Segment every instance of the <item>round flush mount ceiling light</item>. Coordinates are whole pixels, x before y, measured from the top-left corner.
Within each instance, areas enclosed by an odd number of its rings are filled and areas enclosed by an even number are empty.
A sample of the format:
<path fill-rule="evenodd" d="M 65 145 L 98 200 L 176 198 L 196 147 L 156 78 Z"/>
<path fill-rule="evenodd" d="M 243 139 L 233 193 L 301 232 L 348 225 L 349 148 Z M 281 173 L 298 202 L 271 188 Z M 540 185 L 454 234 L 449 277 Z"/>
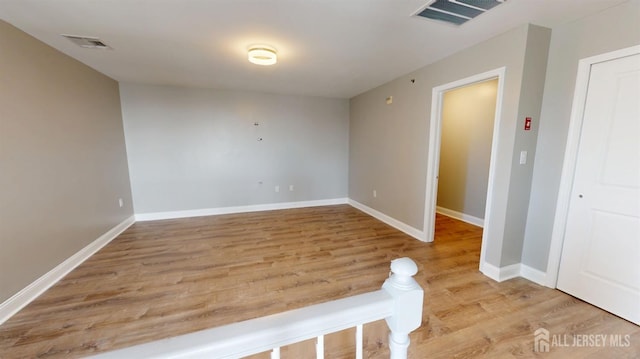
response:
<path fill-rule="evenodd" d="M 266 45 L 254 45 L 249 48 L 248 53 L 248 60 L 252 63 L 259 65 L 274 65 L 277 61 L 277 54 L 276 49 L 270 46 Z"/>

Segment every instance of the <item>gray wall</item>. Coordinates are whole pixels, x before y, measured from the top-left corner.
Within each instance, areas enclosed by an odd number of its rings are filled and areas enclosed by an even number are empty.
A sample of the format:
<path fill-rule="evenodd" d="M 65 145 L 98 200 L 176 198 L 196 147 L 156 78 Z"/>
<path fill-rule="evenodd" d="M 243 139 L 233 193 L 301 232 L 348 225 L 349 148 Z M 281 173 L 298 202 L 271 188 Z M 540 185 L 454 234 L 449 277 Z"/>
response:
<path fill-rule="evenodd" d="M 516 126 L 516 135 L 511 159 L 512 167 L 508 197 L 507 211 L 509 218 L 504 224 L 504 242 L 502 248 L 502 258 L 500 266 L 505 266 L 521 262 L 522 253 L 526 224 L 536 148 L 538 131 L 538 127 L 534 124 L 539 121 L 542 102 L 551 31 L 537 26 L 531 26 L 527 36 L 527 45 L 525 53 Z M 524 131 L 524 119 L 531 116 L 533 124 L 531 130 Z M 528 159 L 526 164 L 520 164 L 520 154 L 523 150 L 528 152 Z"/>
<path fill-rule="evenodd" d="M 533 152 L 534 148 L 520 146 L 528 143 L 521 138 L 531 134 L 520 132 L 523 119 L 519 118 L 529 105 L 534 106 L 537 99 L 526 99 L 521 97 L 523 77 L 534 75 L 544 78 L 544 70 L 537 68 L 525 71 L 525 53 L 527 46 L 541 50 L 537 53 L 531 51 L 531 55 L 546 60 L 546 50 L 538 44 L 548 37 L 549 30 L 529 25 L 524 25 L 448 57 L 351 99 L 350 120 L 349 197 L 418 229 L 423 229 L 428 139 L 428 124 L 430 116 L 432 88 L 470 76 L 505 66 L 504 96 L 501 111 L 502 118 L 497 145 L 494 193 L 491 211 L 491 232 L 487 234 L 489 241 L 485 249 L 487 261 L 496 266 L 520 257 L 521 252 L 503 252 L 503 241 L 515 242 L 508 249 L 522 247 L 528 202 L 527 182 L 521 184 L 512 182 L 512 173 L 520 170 L 513 165 L 521 149 Z M 524 196 L 509 197 L 511 185 L 524 192 Z M 506 222 L 512 223 L 509 236 L 505 236 Z M 393 95 L 393 105 L 386 105 L 384 99 Z M 377 189 L 377 198 L 372 197 L 372 189 Z M 534 82 L 531 86 L 540 86 L 540 82 Z M 538 88 L 526 90 L 536 93 Z M 533 64 L 542 62 L 536 59 Z"/>
<path fill-rule="evenodd" d="M 135 213 L 148 213 L 226 207 L 296 201 L 320 200 L 347 197 L 348 151 L 348 100 L 313 97 L 276 95 L 243 91 L 229 91 L 126 84 L 121 84 L 120 89 Z M 275 186 L 280 186 L 280 192 L 275 193 Z M 294 185 L 294 191 L 289 190 L 289 185 Z"/>
<path fill-rule="evenodd" d="M 0 301 L 4 301 L 122 221 L 132 215 L 130 189 L 117 82 L 55 50 L 0 20 L 0 189 Z M 123 198 L 125 206 L 120 209 L 117 198 Z"/>
<path fill-rule="evenodd" d="M 570 116 L 578 64 L 580 59 L 640 44 L 640 1 L 634 0 L 608 10 L 563 26 L 554 28 L 550 46 L 548 64 L 537 146 L 533 178 L 522 259 L 523 263 L 542 271 L 546 271 L 558 191 Z"/>
<path fill-rule="evenodd" d="M 448 91 L 443 95 L 439 175 L 437 199 L 437 206 L 483 219 L 485 211 L 493 129 L 494 125 L 498 80 L 494 79 Z"/>

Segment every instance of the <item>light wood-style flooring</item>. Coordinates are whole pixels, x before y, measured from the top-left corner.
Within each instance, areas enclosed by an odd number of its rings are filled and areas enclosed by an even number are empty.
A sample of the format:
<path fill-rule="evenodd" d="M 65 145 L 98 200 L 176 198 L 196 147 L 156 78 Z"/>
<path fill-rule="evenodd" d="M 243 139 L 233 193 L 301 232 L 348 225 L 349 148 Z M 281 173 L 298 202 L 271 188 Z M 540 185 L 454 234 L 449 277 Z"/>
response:
<path fill-rule="evenodd" d="M 444 216 L 437 216 L 436 238 L 433 243 L 420 242 L 347 205 L 332 206 L 136 223 L 121 235 L 0 327 L 0 358 L 75 358 L 279 312 L 379 289 L 389 272 L 389 262 L 395 258 L 407 256 L 418 262 L 419 272 L 416 278 L 426 291 L 422 327 L 411 335 L 410 358 L 640 358 L 640 327 L 561 292 L 518 279 L 497 283 L 478 272 L 482 229 Z M 596 347 L 552 346 L 549 353 L 534 353 L 534 330 L 544 327 L 570 346 L 575 335 L 629 335 L 630 347 Z M 379 321 L 365 326 L 365 358 L 388 358 L 386 323 Z M 353 358 L 353 329 L 325 337 L 327 358 Z M 312 358 L 315 354 L 312 341 L 283 348 L 282 358 Z M 266 353 L 254 358 L 269 358 Z"/>

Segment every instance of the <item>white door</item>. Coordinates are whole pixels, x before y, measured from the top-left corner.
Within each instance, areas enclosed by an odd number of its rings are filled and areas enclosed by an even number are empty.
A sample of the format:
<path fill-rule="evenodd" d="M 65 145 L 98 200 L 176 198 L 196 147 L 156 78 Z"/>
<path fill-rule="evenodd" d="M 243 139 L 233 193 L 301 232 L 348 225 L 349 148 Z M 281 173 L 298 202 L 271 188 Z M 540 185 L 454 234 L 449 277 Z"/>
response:
<path fill-rule="evenodd" d="M 590 72 L 575 170 L 569 204 L 557 288 L 635 323 L 640 325 L 640 54 L 629 56 L 593 64 Z"/>

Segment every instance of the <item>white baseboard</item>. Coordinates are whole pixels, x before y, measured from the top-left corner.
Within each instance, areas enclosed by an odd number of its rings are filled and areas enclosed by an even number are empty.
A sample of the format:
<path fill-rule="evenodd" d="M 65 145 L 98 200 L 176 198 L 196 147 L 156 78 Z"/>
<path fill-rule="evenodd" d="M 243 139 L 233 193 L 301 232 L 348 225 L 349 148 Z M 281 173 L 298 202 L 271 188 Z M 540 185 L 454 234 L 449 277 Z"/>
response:
<path fill-rule="evenodd" d="M 425 241 L 425 235 L 424 231 L 419 230 L 402 222 L 395 219 L 385 214 L 367 206 L 354 200 L 350 199 L 347 201 L 350 205 L 360 210 L 385 223 L 403 232 L 421 241 Z"/>
<path fill-rule="evenodd" d="M 500 274 L 500 269 L 497 267 L 493 265 L 486 262 L 481 261 L 479 270 L 482 273 L 486 276 L 494 280 L 499 282 Z"/>
<path fill-rule="evenodd" d="M 215 215 L 239 213 L 299 208 L 345 204 L 349 204 L 407 234 L 424 242 L 424 232 L 408 225 L 371 208 L 356 201 L 346 198 L 337 198 L 335 199 L 277 203 L 254 205 L 187 210 L 135 214 L 135 221 L 146 221 L 183 218 Z"/>
<path fill-rule="evenodd" d="M 547 286 L 547 274 L 537 269 L 531 267 L 524 264 L 520 264 L 520 276 L 531 281 L 540 285 Z"/>
<path fill-rule="evenodd" d="M 334 199 L 277 203 L 253 205 L 226 207 L 198 209 L 192 210 L 170 211 L 164 212 L 142 213 L 135 214 L 135 221 L 146 221 L 181 218 L 229 214 L 251 212 L 275 210 L 323 206 L 343 204 L 348 204 L 348 198 L 337 198 Z"/>
<path fill-rule="evenodd" d="M 473 216 L 439 206 L 436 207 L 436 212 L 449 217 L 460 220 L 467 223 L 481 227 L 484 227 L 484 219 Z"/>
<path fill-rule="evenodd" d="M 480 265 L 480 270 L 483 274 L 496 281 L 500 282 L 520 276 L 520 264 L 514 264 L 503 267 L 498 267 L 486 262 L 485 262 Z"/>
<path fill-rule="evenodd" d="M 498 267 L 485 262 L 481 264 L 480 271 L 485 275 L 494 280 L 500 282 L 517 277 L 521 277 L 531 281 L 540 285 L 546 286 L 546 273 L 521 263 L 514 264 L 503 267 Z"/>
<path fill-rule="evenodd" d="M 500 268 L 499 281 L 503 281 L 518 277 L 520 276 L 520 263 L 516 263 L 518 264 L 514 264 L 506 266 Z"/>
<path fill-rule="evenodd" d="M 115 238 L 135 222 L 134 216 L 131 216 L 80 250 L 60 264 L 2 303 L 0 303 L 0 324 L 4 323 L 8 319 L 56 283 L 75 268 Z"/>

